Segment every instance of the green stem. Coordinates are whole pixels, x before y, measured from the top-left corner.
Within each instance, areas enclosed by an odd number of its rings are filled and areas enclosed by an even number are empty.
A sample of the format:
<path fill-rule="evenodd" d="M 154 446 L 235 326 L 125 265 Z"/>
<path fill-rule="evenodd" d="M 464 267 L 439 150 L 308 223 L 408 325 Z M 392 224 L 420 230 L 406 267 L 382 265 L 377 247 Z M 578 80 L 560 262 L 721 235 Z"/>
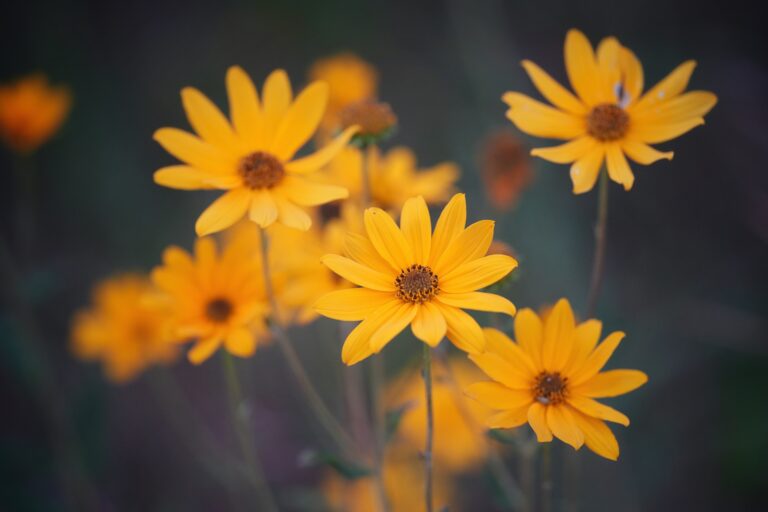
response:
<path fill-rule="evenodd" d="M 540 480 L 541 484 L 540 508 L 541 512 L 551 512 L 552 508 L 553 494 L 552 469 L 552 462 L 551 443 L 544 443 L 540 445 L 540 466 L 541 476 Z"/>
<path fill-rule="evenodd" d="M 431 359 L 431 347 L 423 342 L 423 376 L 425 387 L 426 415 L 426 436 L 424 456 L 425 465 L 424 469 L 425 489 L 425 504 L 427 512 L 433 512 L 433 436 L 434 426 L 433 407 L 432 384 Z"/>
<path fill-rule="evenodd" d="M 607 171 L 601 170 L 598 195 L 598 215 L 597 224 L 595 228 L 595 246 L 591 280 L 587 303 L 587 313 L 586 318 L 592 318 L 596 311 L 597 302 L 603 278 L 606 243 L 607 222 L 608 212 L 608 195 L 609 183 Z"/>

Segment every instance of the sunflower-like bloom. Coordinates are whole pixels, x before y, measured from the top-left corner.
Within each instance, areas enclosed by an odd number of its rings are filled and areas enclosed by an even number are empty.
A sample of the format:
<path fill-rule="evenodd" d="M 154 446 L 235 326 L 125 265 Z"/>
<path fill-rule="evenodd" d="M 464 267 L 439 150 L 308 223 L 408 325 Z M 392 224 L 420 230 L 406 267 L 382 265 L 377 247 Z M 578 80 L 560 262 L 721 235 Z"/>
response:
<path fill-rule="evenodd" d="M 641 386 L 648 380 L 644 372 L 624 369 L 601 371 L 625 334 L 621 332 L 613 332 L 598 345 L 603 325 L 597 320 L 589 320 L 577 325 L 569 302 L 562 298 L 543 320 L 530 309 L 522 309 L 515 318 L 516 343 L 496 329 L 485 329 L 487 351 L 483 353 L 469 356 L 494 382 L 482 382 L 471 385 L 466 392 L 487 406 L 500 411 L 488 419 L 487 425 L 491 428 L 514 428 L 528 422 L 536 434 L 539 442 L 550 442 L 555 436 L 578 450 L 583 444 L 599 455 L 615 461 L 619 455 L 619 447 L 615 437 L 604 421 L 609 421 L 628 426 L 630 421 L 624 414 L 595 400 L 595 398 L 612 397 L 627 393 Z"/>
<path fill-rule="evenodd" d="M 533 62 L 525 60 L 522 64 L 534 84 L 552 106 L 541 103 L 517 92 L 506 92 L 502 99 L 510 106 L 506 116 L 521 130 L 529 135 L 570 141 L 559 146 L 533 149 L 532 154 L 556 163 L 572 163 L 570 172 L 575 194 L 585 193 L 592 189 L 604 161 L 610 178 L 630 190 L 635 179 L 626 157 L 639 164 L 648 165 L 662 158 L 671 159 L 673 152 L 660 152 L 648 145 L 673 139 L 704 123 L 703 117 L 716 105 L 717 97 L 710 92 L 698 91 L 683 93 L 696 65 L 695 61 L 686 61 L 643 95 L 644 77 L 643 68 L 633 52 L 622 46 L 614 36 L 603 39 L 594 53 L 588 39 L 578 30 L 569 30 L 565 42 L 565 63 L 567 74 L 575 95 L 563 87 Z"/>
<path fill-rule="evenodd" d="M 326 170 L 326 180 L 346 186 L 352 198 L 360 198 L 362 191 L 362 171 L 364 151 L 367 152 L 371 199 L 374 205 L 386 210 L 400 210 L 407 199 L 421 195 L 430 204 L 441 204 L 446 202 L 455 191 L 455 184 L 461 174 L 456 164 L 449 162 L 444 162 L 428 168 L 418 168 L 416 157 L 411 149 L 404 147 L 396 147 L 383 154 L 377 147 L 373 146 L 363 150 L 349 147 L 340 152 L 333 160 Z"/>
<path fill-rule="evenodd" d="M 71 95 L 65 87 L 51 87 L 44 75 L 34 75 L 19 80 L 14 83 L 0 87 L 0 136 L 8 147 L 15 151 L 22 153 L 32 152 L 56 133 L 68 114 L 71 104 Z"/>
<path fill-rule="evenodd" d="M 440 214 L 433 234 L 429 211 L 423 197 L 408 199 L 402 210 L 399 227 L 386 212 L 378 208 L 369 208 L 364 212 L 365 235 L 349 234 L 345 241 L 347 257 L 333 254 L 327 255 L 322 260 L 332 271 L 360 287 L 332 292 L 321 298 L 314 306 L 324 316 L 345 321 L 362 321 L 347 337 L 342 350 L 342 362 L 352 365 L 379 351 L 409 324 L 415 336 L 432 347 L 436 346 L 446 335 L 457 347 L 469 353 L 478 353 L 485 349 L 485 340 L 480 326 L 463 308 L 514 314 L 516 307 L 508 300 L 498 295 L 476 291 L 496 282 L 514 269 L 518 264 L 513 258 L 503 255 L 484 256 L 493 238 L 494 221 L 483 220 L 466 227 L 466 206 L 464 194 L 456 194 Z"/>
<path fill-rule="evenodd" d="M 350 127 L 322 149 L 307 156 L 295 158 L 296 153 L 314 134 L 322 118 L 328 98 L 328 86 L 323 82 L 313 82 L 293 100 L 290 82 L 284 70 L 277 70 L 270 74 L 264 85 L 261 101 L 252 81 L 241 68 L 235 66 L 228 70 L 226 79 L 231 118 L 231 123 L 212 102 L 195 88 L 182 89 L 182 101 L 190 124 L 198 136 L 173 128 L 161 128 L 153 136 L 166 150 L 185 164 L 162 168 L 154 173 L 154 179 L 157 184 L 184 190 L 203 189 L 228 190 L 207 208 L 197 220 L 196 231 L 200 237 L 229 227 L 246 215 L 263 228 L 277 222 L 305 231 L 311 226 L 311 217 L 299 206 L 313 206 L 348 197 L 343 187 L 314 183 L 304 177 L 328 163 L 356 132 L 357 127 Z"/>
<path fill-rule="evenodd" d="M 223 344 L 231 354 L 241 357 L 248 357 L 254 353 L 258 340 L 264 340 L 269 334 L 265 319 L 269 311 L 262 275 L 261 261 L 253 257 L 250 241 L 231 240 L 219 255 L 214 239 L 207 237 L 196 239 L 194 257 L 179 247 L 171 246 L 163 252 L 163 265 L 153 269 L 152 279 L 158 288 L 167 294 L 172 336 L 181 342 L 195 339 L 196 343 L 187 355 L 192 363 L 199 364 L 206 360 Z"/>
<path fill-rule="evenodd" d="M 157 363 L 167 363 L 175 359 L 179 349 L 169 341 L 166 326 L 167 312 L 150 304 L 153 294 L 157 293 L 146 276 L 138 274 L 123 274 L 105 280 L 95 287 L 91 307 L 80 311 L 74 317 L 71 335 L 71 349 L 78 358 L 85 360 L 102 360 L 107 377 L 114 382 L 125 382 L 133 378 L 147 367 Z"/>

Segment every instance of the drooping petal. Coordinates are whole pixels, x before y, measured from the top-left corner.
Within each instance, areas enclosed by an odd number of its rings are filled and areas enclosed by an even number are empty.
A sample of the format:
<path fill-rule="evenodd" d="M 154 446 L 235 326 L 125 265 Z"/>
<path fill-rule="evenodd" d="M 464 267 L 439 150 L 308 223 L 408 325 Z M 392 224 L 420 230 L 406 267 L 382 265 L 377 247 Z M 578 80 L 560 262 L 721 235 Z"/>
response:
<path fill-rule="evenodd" d="M 286 198 L 279 196 L 274 197 L 277 207 L 279 221 L 286 226 L 303 231 L 307 231 L 311 227 L 312 221 L 308 213 L 298 206 L 296 205 Z"/>
<path fill-rule="evenodd" d="M 432 235 L 431 236 L 432 227 L 428 207 L 423 197 L 419 196 L 406 201 L 402 209 L 400 221 L 400 228 L 404 236 L 412 250 L 415 263 L 426 265 L 429 261 Z"/>
<path fill-rule="evenodd" d="M 244 142 L 253 150 L 266 148 L 258 146 L 260 136 L 261 114 L 258 93 L 252 81 L 245 71 L 240 66 L 232 66 L 227 70 L 226 80 L 231 120 L 235 130 Z"/>
<path fill-rule="evenodd" d="M 497 412 L 486 419 L 486 424 L 489 428 L 496 429 L 512 429 L 524 424 L 528 421 L 528 410 L 529 406 L 526 405 L 513 410 Z"/>
<path fill-rule="evenodd" d="M 355 327 L 347 337 L 342 348 L 342 361 L 347 365 L 353 365 L 372 355 L 373 351 L 369 342 L 374 332 L 380 328 L 397 310 L 403 303 L 398 299 L 393 299 L 381 307 Z"/>
<path fill-rule="evenodd" d="M 589 107 L 593 106 L 606 100 L 601 94 L 600 76 L 592 46 L 583 33 L 574 29 L 570 29 L 566 36 L 564 53 L 566 70 L 572 87 L 582 101 Z"/>
<path fill-rule="evenodd" d="M 441 293 L 435 298 L 441 303 L 460 308 L 473 310 L 502 313 L 514 316 L 516 309 L 513 303 L 504 297 L 493 293 L 477 292 L 468 292 L 466 293 Z"/>
<path fill-rule="evenodd" d="M 236 151 L 234 136 L 232 129 L 227 119 L 211 101 L 197 89 L 190 87 L 185 87 L 181 92 L 183 106 L 190 124 L 198 135 L 205 141 L 212 145 Z"/>
<path fill-rule="evenodd" d="M 341 321 L 353 321 L 362 320 L 393 299 L 393 293 L 383 292 L 361 288 L 352 288 L 350 289 L 337 290 L 326 294 L 316 301 L 313 307 L 321 315 Z"/>
<path fill-rule="evenodd" d="M 685 90 L 696 65 L 696 61 L 690 60 L 680 65 L 662 80 L 646 92 L 632 108 L 632 113 L 640 112 L 644 109 L 649 108 L 662 101 L 675 97 Z"/>
<path fill-rule="evenodd" d="M 236 157 L 212 145 L 185 131 L 173 128 L 161 128 L 154 133 L 154 139 L 168 152 L 183 162 L 197 168 L 215 173 L 231 174 L 237 169 Z"/>
<path fill-rule="evenodd" d="M 584 434 L 586 444 L 588 448 L 597 454 L 603 457 L 614 461 L 618 459 L 619 453 L 619 449 L 618 442 L 608 426 L 601 420 L 583 414 L 572 409 L 572 414 L 578 426 Z"/>
<path fill-rule="evenodd" d="M 292 100 L 292 90 L 286 71 L 279 69 L 272 72 L 267 78 L 264 85 L 263 92 L 262 129 L 262 136 L 266 147 L 271 147 L 273 141 L 283 117 L 289 108 Z"/>
<path fill-rule="evenodd" d="M 577 395 L 568 397 L 568 404 L 585 414 L 596 418 L 621 424 L 621 425 L 628 426 L 630 422 L 627 416 L 613 408 L 605 405 L 590 398 Z"/>
<path fill-rule="evenodd" d="M 254 354 L 256 347 L 256 341 L 253 333 L 246 328 L 241 327 L 233 330 L 228 334 L 225 340 L 225 346 L 228 352 L 239 357 L 249 357 Z"/>
<path fill-rule="evenodd" d="M 570 175 L 573 185 L 573 194 L 580 194 L 588 192 L 593 188 L 598 176 L 604 158 L 605 150 L 603 144 L 597 144 L 579 159 L 572 164 L 570 171 Z"/>
<path fill-rule="evenodd" d="M 619 369 L 599 373 L 584 383 L 573 389 L 574 393 L 592 398 L 611 397 L 622 395 L 640 387 L 647 382 L 648 376 L 644 373 L 637 370 Z"/>
<path fill-rule="evenodd" d="M 542 368 L 542 353 L 544 338 L 544 326 L 538 315 L 532 309 L 526 308 L 519 311 L 516 315 L 514 325 L 515 337 L 520 347 L 530 358 L 537 368 Z"/>
<path fill-rule="evenodd" d="M 477 322 L 471 316 L 460 309 L 438 303 L 434 303 L 439 309 L 446 321 L 447 325 L 447 338 L 458 348 L 470 354 L 474 354 L 482 352 L 485 348 L 485 339 L 481 329 Z"/>
<path fill-rule="evenodd" d="M 217 336 L 211 338 L 199 340 L 187 354 L 189 361 L 195 365 L 199 365 L 210 357 L 220 346 L 222 339 L 218 336 Z"/>
<path fill-rule="evenodd" d="M 575 333 L 575 321 L 573 312 L 569 303 L 566 299 L 560 299 L 553 308 L 546 320 L 544 327 L 544 338 L 542 352 L 542 361 L 544 369 L 548 371 L 560 371 L 564 368 L 573 348 Z"/>
<path fill-rule="evenodd" d="M 436 259 L 432 268 L 438 276 L 447 274 L 462 264 L 476 259 L 485 256 L 493 240 L 494 228 L 494 222 L 490 220 L 482 220 L 472 224 L 456 236 L 441 255 L 436 255 Z"/>
<path fill-rule="evenodd" d="M 578 386 L 594 376 L 603 368 L 621 341 L 625 337 L 625 333 L 617 331 L 610 334 L 588 357 L 584 363 L 571 378 L 571 386 Z"/>
<path fill-rule="evenodd" d="M 532 397 L 530 392 L 526 390 L 521 390 L 511 389 L 497 382 L 477 382 L 469 386 L 466 391 L 469 396 L 492 409 L 517 409 L 523 406 L 528 405 L 532 402 Z"/>
<path fill-rule="evenodd" d="M 514 123 L 520 130 L 530 135 L 558 139 L 570 139 L 584 135 L 586 131 L 585 119 L 569 113 L 561 111 L 535 100 L 523 94 L 515 92 L 506 92 L 501 99 L 510 107 L 506 114 L 508 119 Z"/>
<path fill-rule="evenodd" d="M 553 438 L 552 433 L 547 423 L 546 416 L 546 407 L 534 401 L 528 410 L 528 421 L 531 427 L 534 431 L 537 437 L 538 442 L 551 442 Z"/>
<path fill-rule="evenodd" d="M 338 255 L 330 254 L 323 257 L 321 261 L 334 272 L 349 281 L 363 287 L 378 291 L 395 292 L 394 279 L 387 275 L 370 268 L 348 258 Z"/>
<path fill-rule="evenodd" d="M 251 202 L 249 214 L 250 219 L 262 228 L 266 228 L 275 222 L 278 216 L 278 212 L 276 203 L 271 193 L 266 190 L 258 190 L 253 194 L 253 198 Z"/>
<path fill-rule="evenodd" d="M 493 284 L 511 272 L 517 265 L 517 261 L 507 255 L 495 254 L 473 260 L 463 264 L 444 276 L 440 276 L 439 285 L 441 290 L 451 293 L 463 293 L 477 290 Z"/>
<path fill-rule="evenodd" d="M 385 260 L 381 256 L 366 237 L 355 233 L 349 232 L 346 236 L 344 242 L 344 248 L 348 256 L 360 263 L 386 275 L 390 275 L 394 270 L 391 264 Z M 395 278 L 393 274 L 392 282 Z"/>
<path fill-rule="evenodd" d="M 364 218 L 364 224 L 369 239 L 380 255 L 391 264 L 396 269 L 404 269 L 414 263 L 414 257 L 411 248 L 402 233 L 389 214 L 379 208 L 369 208 L 365 211 Z"/>
<path fill-rule="evenodd" d="M 455 194 L 444 208 L 437 221 L 432 239 L 430 257 L 430 267 L 433 267 L 437 257 L 443 253 L 454 238 L 464 230 L 466 222 L 466 199 L 464 194 Z"/>
<path fill-rule="evenodd" d="M 554 436 L 578 450 L 584 443 L 585 438 L 583 433 L 578 426 L 572 415 L 566 406 L 563 405 L 547 406 L 546 413 L 547 424 Z"/>
<path fill-rule="evenodd" d="M 316 206 L 337 200 L 347 198 L 349 194 L 346 188 L 338 186 L 315 183 L 309 181 L 302 177 L 289 175 L 285 177 L 279 186 L 281 191 L 291 202 L 304 206 Z"/>
<path fill-rule="evenodd" d="M 202 170 L 195 167 L 184 165 L 176 165 L 162 168 L 156 171 L 153 176 L 154 182 L 159 185 L 182 190 L 215 189 L 230 189 L 240 185 L 241 181 L 240 177 L 235 174 L 225 175 Z"/>
<path fill-rule="evenodd" d="M 250 190 L 240 187 L 228 191 L 212 203 L 200 216 L 197 220 L 195 227 L 198 236 L 203 236 L 217 232 L 229 227 L 244 217 L 250 205 L 252 194 Z"/>
<path fill-rule="evenodd" d="M 447 331 L 447 323 L 439 308 L 430 302 L 426 302 L 418 306 L 418 311 L 411 325 L 414 336 L 432 347 L 436 347 L 445 336 Z"/>
<path fill-rule="evenodd" d="M 290 106 L 281 121 L 271 147 L 273 154 L 283 161 L 291 159 L 296 151 L 303 146 L 316 131 L 325 111 L 328 99 L 329 88 L 326 82 L 314 82 L 304 89 Z"/>
<path fill-rule="evenodd" d="M 588 153 L 597 145 L 597 141 L 593 138 L 589 136 L 583 136 L 557 146 L 542 148 L 535 148 L 531 150 L 531 155 L 539 157 L 551 162 L 564 164 L 573 162 L 582 158 Z"/>
<path fill-rule="evenodd" d="M 618 143 L 615 143 L 606 145 L 606 164 L 609 177 L 614 181 L 622 185 L 625 190 L 630 190 L 634 182 L 634 175 Z"/>
<path fill-rule="evenodd" d="M 286 172 L 290 174 L 305 174 L 316 171 L 330 162 L 348 143 L 352 136 L 359 132 L 359 127 L 355 126 L 346 129 L 331 142 L 326 145 L 321 149 L 309 155 L 289 162 L 285 164 Z"/>
<path fill-rule="evenodd" d="M 587 107 L 569 91 L 552 78 L 551 76 L 534 63 L 528 60 L 523 60 L 522 65 L 536 87 L 543 96 L 555 106 L 570 113 L 577 115 L 585 115 L 587 111 Z"/>
<path fill-rule="evenodd" d="M 372 335 L 369 342 L 374 353 L 380 352 L 388 343 L 411 323 L 416 315 L 418 308 L 415 304 L 407 303 L 401 303 L 399 307 L 386 318 Z"/>
<path fill-rule="evenodd" d="M 648 165 L 662 159 L 672 160 L 675 152 L 661 152 L 641 142 L 632 140 L 624 140 L 621 144 L 621 148 L 628 157 L 639 164 Z"/>

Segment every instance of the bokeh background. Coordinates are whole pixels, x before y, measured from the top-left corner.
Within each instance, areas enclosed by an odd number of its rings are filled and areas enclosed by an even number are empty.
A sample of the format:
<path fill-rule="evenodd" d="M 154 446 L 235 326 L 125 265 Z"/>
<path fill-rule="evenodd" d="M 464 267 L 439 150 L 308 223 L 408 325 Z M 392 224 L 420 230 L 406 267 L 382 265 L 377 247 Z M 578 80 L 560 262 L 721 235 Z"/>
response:
<path fill-rule="evenodd" d="M 562 45 L 567 28 L 578 27 L 594 42 L 613 34 L 640 56 L 650 85 L 687 58 L 699 61 L 690 88 L 715 91 L 720 100 L 703 127 L 662 146 L 677 153 L 673 161 L 635 168 L 637 179 L 631 193 L 611 185 L 606 278 L 597 314 L 608 328 L 629 333 L 611 365 L 645 370 L 650 384 L 615 403 L 633 419 L 629 429 L 615 428 L 623 452 L 617 464 L 581 450 L 577 493 L 582 510 L 758 510 L 768 501 L 768 118 L 766 30 L 752 3 L 648 0 L 642 2 L 498 1 L 357 2 L 329 1 L 116 2 L 31 0 L 5 3 L 0 21 L 0 82 L 39 70 L 72 90 L 75 104 L 63 130 L 36 154 L 39 196 L 33 250 L 19 255 L 22 293 L 32 308 L 48 361 L 49 399 L 64 409 L 81 447 L 89 482 L 98 490 L 101 510 L 233 510 L 245 491 L 227 484 L 188 437 L 187 413 L 205 420 L 203 428 L 224 445 L 234 447 L 220 367 L 215 360 L 196 368 L 181 359 L 169 371 L 193 410 L 183 411 L 157 386 L 168 374 L 154 369 L 123 386 L 107 383 L 99 367 L 74 360 L 67 347 L 72 312 L 88 303 L 92 284 L 118 270 L 150 270 L 167 244 L 192 245 L 193 221 L 212 195 L 167 190 L 152 184 L 152 171 L 173 161 L 150 137 L 159 126 L 187 126 L 177 92 L 192 84 L 225 107 L 224 73 L 231 64 L 240 64 L 259 82 L 274 68 L 285 67 L 295 84 L 303 83 L 312 61 L 343 50 L 356 52 L 380 71 L 380 96 L 396 110 L 400 127 L 392 143 L 410 145 L 425 166 L 446 160 L 458 162 L 474 220 L 490 211 L 478 172 L 478 151 L 489 132 L 508 125 L 499 95 L 511 89 L 537 95 L 518 63 L 528 57 L 563 81 Z M 520 254 L 519 277 L 508 294 L 517 305 L 537 308 L 565 295 L 583 312 L 592 256 L 596 194 L 572 196 L 566 167 L 535 160 L 535 180 L 512 211 L 497 215 L 497 233 Z M 58 486 L 63 446 L 28 385 L 33 368 L 20 348 L 28 319 L 14 310 L 5 292 L 0 323 L 0 510 L 65 510 L 68 506 Z M 267 348 L 239 364 L 251 405 L 255 438 L 264 458 L 268 476 L 286 510 L 321 510 L 312 496 L 323 470 L 297 466 L 300 453 L 317 442 L 314 429 L 277 349 Z M 323 320 L 295 333 L 298 349 L 324 396 L 341 409 L 339 342 L 317 333 L 333 333 L 332 322 Z M 1 151 L 0 203 L 2 236 L 11 233 L 15 200 L 11 152 Z M 460 487 L 467 510 L 500 510 L 481 478 Z M 413 340 L 400 340 L 388 362 L 390 374 L 420 353 Z M 555 448 L 556 479 L 568 454 L 561 444 Z"/>

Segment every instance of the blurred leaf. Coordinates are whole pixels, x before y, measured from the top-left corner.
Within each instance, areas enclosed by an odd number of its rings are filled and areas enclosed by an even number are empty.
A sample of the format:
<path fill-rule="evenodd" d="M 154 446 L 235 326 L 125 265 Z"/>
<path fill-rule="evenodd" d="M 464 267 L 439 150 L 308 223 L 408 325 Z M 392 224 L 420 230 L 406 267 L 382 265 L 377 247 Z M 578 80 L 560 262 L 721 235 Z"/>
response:
<path fill-rule="evenodd" d="M 406 403 L 386 413 L 385 425 L 386 439 L 387 441 L 391 440 L 394 436 L 405 413 L 409 410 L 413 408 L 415 404 L 412 402 L 406 402 Z"/>
<path fill-rule="evenodd" d="M 499 429 L 489 429 L 486 434 L 489 438 L 503 444 L 516 444 L 516 440 L 509 430 Z"/>
<path fill-rule="evenodd" d="M 320 452 L 313 450 L 306 450 L 299 455 L 299 465 L 302 467 L 308 467 L 329 466 L 346 479 L 352 480 L 372 475 L 372 470 L 367 467 L 351 461 L 346 460 L 335 454 L 326 452 Z"/>

